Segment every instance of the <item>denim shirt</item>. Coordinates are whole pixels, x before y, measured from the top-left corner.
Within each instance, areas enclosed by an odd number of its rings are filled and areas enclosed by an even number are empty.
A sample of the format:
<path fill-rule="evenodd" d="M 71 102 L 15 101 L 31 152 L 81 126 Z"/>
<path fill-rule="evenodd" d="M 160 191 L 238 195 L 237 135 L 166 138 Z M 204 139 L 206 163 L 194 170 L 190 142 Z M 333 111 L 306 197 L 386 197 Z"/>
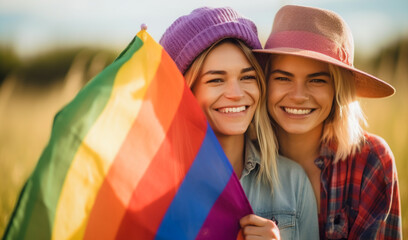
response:
<path fill-rule="evenodd" d="M 261 181 L 257 182 L 257 173 L 259 168 L 260 160 L 259 152 L 251 141 L 246 140 L 245 165 L 240 181 L 242 186 L 255 214 L 261 217 L 274 220 L 279 229 L 282 240 L 291 239 L 319 239 L 319 233 L 317 207 L 315 196 L 310 182 L 303 168 L 297 163 L 282 156 L 277 156 L 277 161 L 278 177 L 280 181 L 280 185 L 273 183 L 273 195 L 269 186 Z"/>

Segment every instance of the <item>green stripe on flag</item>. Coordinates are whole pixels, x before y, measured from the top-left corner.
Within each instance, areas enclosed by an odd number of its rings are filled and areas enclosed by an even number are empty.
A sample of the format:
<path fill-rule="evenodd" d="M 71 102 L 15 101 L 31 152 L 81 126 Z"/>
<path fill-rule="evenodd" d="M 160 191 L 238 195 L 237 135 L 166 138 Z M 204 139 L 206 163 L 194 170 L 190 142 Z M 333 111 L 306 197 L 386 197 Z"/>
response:
<path fill-rule="evenodd" d="M 3 238 L 6 239 L 51 239 L 56 209 L 63 184 L 68 170 L 75 155 L 83 140 L 104 109 L 107 104 L 112 92 L 112 88 L 118 71 L 133 55 L 143 45 L 143 41 L 139 38 L 135 37 L 125 50 L 120 54 L 118 58 L 91 81 L 80 91 L 74 99 L 55 116 L 50 141 L 41 156 L 33 173 L 22 190 L 21 194 Z"/>

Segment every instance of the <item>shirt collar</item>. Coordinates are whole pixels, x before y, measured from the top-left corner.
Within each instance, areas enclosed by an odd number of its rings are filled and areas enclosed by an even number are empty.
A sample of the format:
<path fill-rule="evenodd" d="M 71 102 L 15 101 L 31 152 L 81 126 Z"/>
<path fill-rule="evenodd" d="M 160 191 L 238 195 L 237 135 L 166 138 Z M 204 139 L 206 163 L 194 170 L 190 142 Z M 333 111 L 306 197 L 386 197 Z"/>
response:
<path fill-rule="evenodd" d="M 245 154 L 243 175 L 246 175 L 256 168 L 257 167 L 255 166 L 260 164 L 260 155 L 259 151 L 256 146 L 256 140 L 252 141 L 248 136 L 246 136 L 245 145 Z"/>
<path fill-rule="evenodd" d="M 315 159 L 314 163 L 319 169 L 323 170 L 325 166 L 327 166 L 332 159 L 334 159 L 337 147 L 337 145 L 336 144 L 332 142 L 327 142 L 329 143 L 323 143 L 321 144 L 319 157 Z"/>

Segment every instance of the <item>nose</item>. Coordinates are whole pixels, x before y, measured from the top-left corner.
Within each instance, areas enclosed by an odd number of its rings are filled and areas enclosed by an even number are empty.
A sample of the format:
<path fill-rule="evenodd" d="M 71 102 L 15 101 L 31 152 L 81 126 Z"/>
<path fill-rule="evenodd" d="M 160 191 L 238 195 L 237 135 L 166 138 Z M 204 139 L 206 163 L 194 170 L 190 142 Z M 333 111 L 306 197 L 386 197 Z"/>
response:
<path fill-rule="evenodd" d="M 228 81 L 228 84 L 226 85 L 225 94 L 224 92 L 225 97 L 229 98 L 230 99 L 239 99 L 243 97 L 244 97 L 244 92 L 239 80 L 236 80 L 232 81 Z"/>
<path fill-rule="evenodd" d="M 302 82 L 300 82 L 294 85 L 290 95 L 293 100 L 297 102 L 301 103 L 305 101 L 309 100 L 309 96 L 307 88 Z"/>

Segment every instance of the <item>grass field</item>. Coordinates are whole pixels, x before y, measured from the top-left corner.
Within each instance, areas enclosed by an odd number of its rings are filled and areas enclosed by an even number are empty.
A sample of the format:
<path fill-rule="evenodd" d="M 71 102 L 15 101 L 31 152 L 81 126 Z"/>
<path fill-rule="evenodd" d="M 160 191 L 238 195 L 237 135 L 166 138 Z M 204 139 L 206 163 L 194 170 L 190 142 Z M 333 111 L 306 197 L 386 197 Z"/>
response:
<path fill-rule="evenodd" d="M 87 65 L 83 59 L 77 57 L 65 78 L 45 87 L 30 87 L 12 75 L 7 77 L 0 88 L 0 174 L 2 178 L 0 185 L 0 236 L 2 236 L 19 192 L 24 183 L 34 167 L 41 153 L 49 138 L 53 117 L 57 111 L 73 97 L 80 88 L 88 74 L 83 74 L 92 68 L 97 72 L 102 66 Z M 396 62 L 384 60 L 375 67 L 364 66 L 366 70 L 385 79 L 391 79 L 398 92 L 392 97 L 384 99 L 370 99 L 361 101 L 367 117 L 369 125 L 368 130 L 381 136 L 388 142 L 395 155 L 397 168 L 399 173 L 399 179 L 401 195 L 403 222 L 408 224 L 408 175 L 404 173 L 408 168 L 408 106 L 408 84 L 406 80 L 408 73 L 406 69 L 408 53 L 405 49 Z M 408 235 L 408 226 L 404 224 L 403 229 L 404 235 Z"/>

